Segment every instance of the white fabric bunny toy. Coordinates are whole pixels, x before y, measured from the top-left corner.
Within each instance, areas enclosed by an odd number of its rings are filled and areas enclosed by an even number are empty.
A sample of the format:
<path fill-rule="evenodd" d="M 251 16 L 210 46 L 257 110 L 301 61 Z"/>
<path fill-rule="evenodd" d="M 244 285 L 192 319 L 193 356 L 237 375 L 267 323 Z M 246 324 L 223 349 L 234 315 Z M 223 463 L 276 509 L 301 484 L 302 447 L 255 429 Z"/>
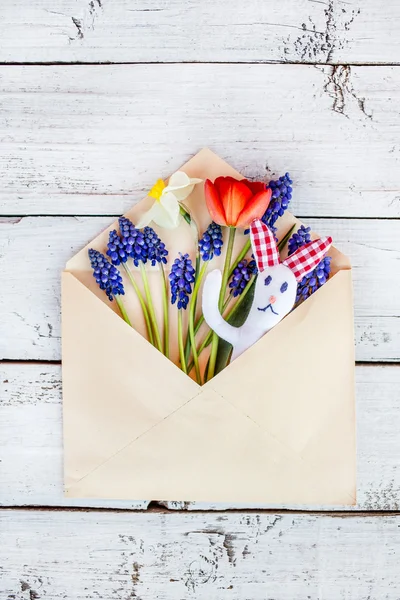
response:
<path fill-rule="evenodd" d="M 233 348 L 231 362 L 256 342 L 286 316 L 292 309 L 296 299 L 297 283 L 317 266 L 329 249 L 332 243 L 332 239 L 327 237 L 307 243 L 290 256 L 281 262 L 276 242 L 273 234 L 265 224 L 258 219 L 251 223 L 250 232 L 252 248 L 259 273 L 256 282 L 253 303 L 246 321 L 241 327 L 234 327 L 224 320 L 218 308 L 218 303 L 222 278 L 221 271 L 217 270 L 210 272 L 205 281 L 202 298 L 202 307 L 205 320 L 211 329 L 215 331 L 219 337 L 232 344 Z"/>

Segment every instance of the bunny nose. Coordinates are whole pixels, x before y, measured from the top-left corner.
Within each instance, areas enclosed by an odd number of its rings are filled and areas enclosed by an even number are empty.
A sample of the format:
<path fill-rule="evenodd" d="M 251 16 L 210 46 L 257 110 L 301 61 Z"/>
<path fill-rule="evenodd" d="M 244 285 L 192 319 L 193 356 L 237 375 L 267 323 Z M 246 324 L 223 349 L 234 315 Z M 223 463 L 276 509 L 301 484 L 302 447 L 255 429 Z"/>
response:
<path fill-rule="evenodd" d="M 276 302 L 276 297 L 272 295 L 271 295 L 269 299 L 269 301 L 272 305 L 273 304 Z"/>

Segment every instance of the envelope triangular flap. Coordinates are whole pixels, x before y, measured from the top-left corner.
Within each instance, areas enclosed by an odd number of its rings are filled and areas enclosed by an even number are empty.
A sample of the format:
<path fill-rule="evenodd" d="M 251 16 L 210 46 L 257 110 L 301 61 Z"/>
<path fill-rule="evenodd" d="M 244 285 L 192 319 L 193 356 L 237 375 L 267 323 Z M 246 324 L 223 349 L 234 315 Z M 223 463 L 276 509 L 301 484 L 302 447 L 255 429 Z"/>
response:
<path fill-rule="evenodd" d="M 347 429 L 349 415 L 353 426 L 353 434 L 350 446 L 354 451 L 354 357 L 351 270 L 344 270 L 337 273 L 332 279 L 288 316 L 258 342 L 207 384 L 221 395 L 230 399 L 232 403 L 285 445 L 297 452 L 301 453 L 311 438 L 315 436 L 337 411 L 338 406 L 343 408 L 341 422 L 336 420 L 331 423 L 337 444 L 342 444 L 343 428 Z"/>
<path fill-rule="evenodd" d="M 179 498 L 201 501 L 240 502 L 303 503 L 327 501 L 328 497 L 323 487 L 314 483 L 310 467 L 299 457 L 262 431 L 255 423 L 210 389 L 206 389 L 182 407 L 90 473 L 81 481 L 67 488 L 67 495 L 116 498 L 129 499 L 141 496 L 154 499 L 173 500 Z"/>
<path fill-rule="evenodd" d="M 198 392 L 199 386 L 153 347 L 95 296 L 70 273 L 62 273 L 62 319 L 64 443 L 66 484 L 78 480 L 113 454 L 178 408 Z"/>

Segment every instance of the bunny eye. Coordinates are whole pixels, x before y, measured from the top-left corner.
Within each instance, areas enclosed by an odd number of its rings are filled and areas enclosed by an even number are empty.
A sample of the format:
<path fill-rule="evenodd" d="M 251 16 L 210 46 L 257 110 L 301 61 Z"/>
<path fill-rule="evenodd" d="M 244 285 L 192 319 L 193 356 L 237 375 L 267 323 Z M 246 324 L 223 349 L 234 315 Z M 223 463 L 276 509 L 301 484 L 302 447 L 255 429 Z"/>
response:
<path fill-rule="evenodd" d="M 283 293 L 286 291 L 287 291 L 288 287 L 288 284 L 289 283 L 285 282 L 281 285 L 280 292 Z"/>
<path fill-rule="evenodd" d="M 272 280 L 272 278 L 269 274 L 269 276 L 267 276 L 264 283 L 266 286 L 270 284 Z"/>

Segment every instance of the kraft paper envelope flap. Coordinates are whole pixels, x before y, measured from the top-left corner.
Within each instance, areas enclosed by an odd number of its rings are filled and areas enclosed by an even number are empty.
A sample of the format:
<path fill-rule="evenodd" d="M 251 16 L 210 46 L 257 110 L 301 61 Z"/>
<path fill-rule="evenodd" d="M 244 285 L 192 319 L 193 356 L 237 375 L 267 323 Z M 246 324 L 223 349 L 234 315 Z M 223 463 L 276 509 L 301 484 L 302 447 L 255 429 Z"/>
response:
<path fill-rule="evenodd" d="M 355 486 L 354 373 L 351 278 L 348 260 L 335 249 L 331 250 L 334 275 L 329 282 L 234 363 L 201 388 L 164 357 L 110 309 L 110 303 L 100 294 L 92 280 L 85 249 L 68 262 L 63 289 L 63 366 L 66 494 L 77 497 L 140 498 L 289 503 L 354 503 Z M 192 176 L 216 178 L 220 174 L 239 176 L 234 170 L 208 150 L 204 150 L 182 168 Z M 197 189 L 188 203 L 202 231 L 209 222 L 201 193 Z M 297 220 L 288 213 L 280 222 L 279 238 Z M 104 251 L 108 231 L 95 238 L 90 245 Z M 235 449 L 238 441 L 244 457 L 239 461 Z M 226 423 L 220 418 L 226 411 Z"/>
<path fill-rule="evenodd" d="M 318 480 L 308 464 L 258 427 L 252 420 L 245 417 L 228 402 L 207 387 L 203 392 L 121 452 L 111 457 L 110 461 L 87 475 L 74 489 L 73 496 L 104 497 L 130 499 L 140 493 L 146 498 L 169 500 L 180 498 L 199 501 L 265 503 L 327 503 L 332 501 L 332 491 Z M 342 491 L 340 498 L 343 503 L 352 502 L 351 498 Z"/>
<path fill-rule="evenodd" d="M 64 423 L 64 446 L 66 487 L 80 479 L 121 449 L 134 438 L 142 434 L 198 393 L 200 387 L 164 356 L 153 348 L 146 340 L 98 299 L 70 273 L 62 273 L 62 299 L 63 303 L 62 324 Z"/>
<path fill-rule="evenodd" d="M 350 289 L 350 272 L 341 272 L 298 309 L 253 347 L 202 388 L 185 376 L 171 363 L 173 378 L 168 379 L 172 386 L 177 375 L 177 388 L 170 391 L 163 385 L 166 395 L 154 394 L 168 405 L 162 415 L 162 407 L 152 403 L 153 389 L 145 389 L 150 383 L 139 366 L 133 386 L 131 380 L 116 378 L 111 390 L 103 389 L 109 379 L 105 364 L 87 366 L 87 355 L 93 353 L 100 357 L 99 340 L 86 335 L 85 327 L 92 328 L 97 318 L 95 307 L 108 310 L 71 275 L 65 274 L 67 292 L 78 298 L 93 317 L 88 324 L 78 322 L 71 331 L 68 327 L 73 318 L 66 321 L 64 334 L 72 343 L 89 341 L 89 348 L 78 344 L 73 367 L 77 378 L 73 380 L 76 406 L 69 420 L 67 411 L 66 427 L 74 431 L 75 445 L 71 447 L 70 464 L 75 462 L 79 469 L 66 471 L 66 494 L 73 497 L 102 497 L 126 499 L 149 498 L 169 500 L 183 498 L 189 500 L 311 504 L 355 504 L 355 471 L 354 408 L 349 356 L 343 355 L 344 372 L 335 377 L 342 383 L 327 394 L 317 394 L 310 411 L 310 390 L 295 368 L 292 384 L 286 377 L 282 386 L 270 389 L 253 376 L 262 369 L 267 379 L 273 378 L 279 368 L 280 356 L 273 357 L 277 343 L 286 354 L 286 364 L 291 368 L 297 359 L 296 336 L 303 336 L 302 326 L 315 331 L 309 335 L 317 339 L 322 314 L 327 306 L 321 291 L 331 288 L 330 294 L 345 301 Z M 324 331 L 335 332 L 346 327 L 351 311 L 345 309 Z M 122 328 L 115 333 L 119 341 L 141 339 L 119 318 Z M 337 360 L 337 347 L 319 344 L 326 361 Z M 87 401 L 91 388 L 94 398 L 81 424 L 73 421 Z M 265 404 L 273 412 L 265 424 L 265 414 L 250 414 L 262 410 Z M 94 456 L 94 461 L 81 467 L 81 457 Z M 318 384 L 304 362 L 300 361 L 307 376 Z M 192 383 L 183 398 L 181 383 Z M 109 310 L 113 329 L 118 318 Z M 89 389 L 81 390 L 82 379 L 89 383 Z M 144 413 L 142 432 L 137 426 Z M 111 449 L 107 441 L 109 437 L 116 442 Z M 288 332 L 298 330 L 291 340 Z M 169 362 L 158 354 L 162 364 Z M 109 393 L 118 401 L 110 402 Z M 296 323 L 287 324 L 294 316 Z M 118 419 L 121 408 L 125 411 Z"/>

